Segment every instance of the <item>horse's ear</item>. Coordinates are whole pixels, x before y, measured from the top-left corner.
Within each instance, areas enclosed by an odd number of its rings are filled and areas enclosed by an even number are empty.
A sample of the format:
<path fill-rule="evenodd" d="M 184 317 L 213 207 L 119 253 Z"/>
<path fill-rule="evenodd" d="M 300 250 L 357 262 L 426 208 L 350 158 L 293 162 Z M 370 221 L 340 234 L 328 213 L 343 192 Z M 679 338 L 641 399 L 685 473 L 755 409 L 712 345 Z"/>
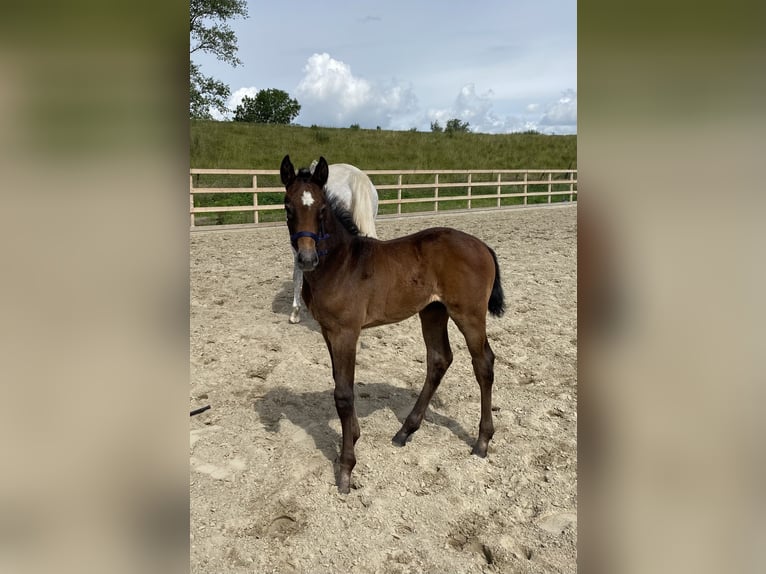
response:
<path fill-rule="evenodd" d="M 324 187 L 327 181 L 329 174 L 329 168 L 327 163 L 324 157 L 320 156 L 320 158 L 312 175 L 312 181 L 321 187 Z"/>
<path fill-rule="evenodd" d="M 287 155 L 283 158 L 280 170 L 281 180 L 285 187 L 289 187 L 295 179 L 295 172 L 293 164 L 291 163 L 289 155 Z"/>

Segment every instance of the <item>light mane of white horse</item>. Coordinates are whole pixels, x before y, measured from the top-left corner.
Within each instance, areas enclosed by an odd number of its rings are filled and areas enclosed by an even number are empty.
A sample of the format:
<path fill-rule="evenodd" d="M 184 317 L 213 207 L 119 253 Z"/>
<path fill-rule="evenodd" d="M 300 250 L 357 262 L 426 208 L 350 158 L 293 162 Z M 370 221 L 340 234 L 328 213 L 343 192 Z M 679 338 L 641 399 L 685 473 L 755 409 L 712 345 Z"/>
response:
<path fill-rule="evenodd" d="M 325 189 L 328 196 L 337 198 L 345 208 L 349 210 L 355 223 L 359 229 L 360 235 L 377 238 L 374 218 L 377 214 L 378 206 L 377 190 L 364 172 L 349 164 L 331 164 L 328 169 L 328 178 Z M 312 174 L 318 162 L 314 159 L 309 168 Z"/>

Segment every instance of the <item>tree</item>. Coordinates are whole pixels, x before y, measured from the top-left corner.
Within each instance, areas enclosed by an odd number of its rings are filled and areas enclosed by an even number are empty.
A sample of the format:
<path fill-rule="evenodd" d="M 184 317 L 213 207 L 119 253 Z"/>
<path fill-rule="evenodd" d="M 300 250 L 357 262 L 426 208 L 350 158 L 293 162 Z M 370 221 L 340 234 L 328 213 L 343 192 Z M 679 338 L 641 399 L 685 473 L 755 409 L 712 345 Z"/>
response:
<path fill-rule="evenodd" d="M 446 126 L 444 131 L 448 134 L 461 133 L 466 133 L 470 132 L 469 126 L 469 122 L 462 122 L 459 118 L 454 118 L 447 121 Z"/>
<path fill-rule="evenodd" d="M 277 89 L 265 89 L 257 92 L 255 97 L 244 96 L 241 104 L 235 109 L 234 121 L 273 124 L 290 124 L 295 117 L 299 114 L 301 107 L 297 100 L 290 97 L 287 92 Z"/>
<path fill-rule="evenodd" d="M 236 55 L 237 49 L 237 38 L 227 21 L 237 17 L 248 18 L 246 0 L 190 0 L 190 56 L 199 51 L 214 54 L 217 59 L 236 67 L 242 63 Z M 229 86 L 220 81 L 202 74 L 198 65 L 192 62 L 190 57 L 190 117 L 211 119 L 210 108 L 216 109 L 222 113 L 227 113 L 226 100 L 230 94 Z"/>
<path fill-rule="evenodd" d="M 431 122 L 431 131 L 435 133 L 441 133 L 443 130 L 442 126 L 439 124 L 438 120 L 435 120 Z"/>
<path fill-rule="evenodd" d="M 230 88 L 222 82 L 210 77 L 205 76 L 199 71 L 199 67 L 191 61 L 190 66 L 190 117 L 194 118 L 211 119 L 210 109 L 215 108 L 223 114 L 228 111 L 225 104 L 227 99 L 230 95 Z"/>

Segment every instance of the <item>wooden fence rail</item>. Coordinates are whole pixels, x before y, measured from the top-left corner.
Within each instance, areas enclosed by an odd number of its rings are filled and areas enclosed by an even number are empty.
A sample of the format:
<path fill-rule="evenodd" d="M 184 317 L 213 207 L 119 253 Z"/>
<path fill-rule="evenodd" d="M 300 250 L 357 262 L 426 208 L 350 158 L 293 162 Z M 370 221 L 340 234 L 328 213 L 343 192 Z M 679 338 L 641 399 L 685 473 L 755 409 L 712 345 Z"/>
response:
<path fill-rule="evenodd" d="M 399 216 L 405 213 L 429 213 L 461 209 L 484 209 L 545 203 L 574 202 L 577 195 L 577 170 L 543 169 L 539 170 L 370 170 L 365 172 L 370 177 L 379 193 L 379 217 Z M 272 224 L 283 221 L 281 214 L 275 213 L 283 209 L 284 188 L 279 181 L 279 170 L 213 169 L 195 169 L 190 170 L 189 200 L 191 229 L 207 228 L 227 223 Z M 227 219 L 226 214 L 234 212 L 243 221 Z M 253 196 L 245 203 L 241 194 Z M 216 197 L 222 197 L 226 204 L 216 201 Z M 242 184 L 247 178 L 250 183 L 249 187 Z M 259 186 L 259 178 L 267 184 Z M 213 218 L 208 214 L 219 214 Z"/>

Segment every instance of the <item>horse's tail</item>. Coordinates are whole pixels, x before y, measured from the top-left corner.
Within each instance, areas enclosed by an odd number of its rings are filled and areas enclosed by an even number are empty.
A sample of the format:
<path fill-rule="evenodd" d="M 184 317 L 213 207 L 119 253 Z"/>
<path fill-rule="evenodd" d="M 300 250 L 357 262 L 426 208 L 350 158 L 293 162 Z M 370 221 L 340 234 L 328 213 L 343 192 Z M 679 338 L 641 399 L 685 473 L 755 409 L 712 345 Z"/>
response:
<path fill-rule="evenodd" d="M 492 249 L 488 247 L 493 259 L 495 267 L 495 273 L 493 285 L 488 304 L 488 311 L 494 316 L 499 317 L 503 315 L 505 311 L 504 293 L 502 288 L 499 265 L 496 254 Z"/>
<path fill-rule="evenodd" d="M 349 186 L 352 192 L 351 207 L 352 216 L 362 235 L 370 237 L 377 238 L 374 218 L 376 214 L 376 210 L 373 206 L 373 201 L 372 194 L 377 200 L 377 192 L 369 178 L 363 171 L 359 170 L 349 174 Z"/>

